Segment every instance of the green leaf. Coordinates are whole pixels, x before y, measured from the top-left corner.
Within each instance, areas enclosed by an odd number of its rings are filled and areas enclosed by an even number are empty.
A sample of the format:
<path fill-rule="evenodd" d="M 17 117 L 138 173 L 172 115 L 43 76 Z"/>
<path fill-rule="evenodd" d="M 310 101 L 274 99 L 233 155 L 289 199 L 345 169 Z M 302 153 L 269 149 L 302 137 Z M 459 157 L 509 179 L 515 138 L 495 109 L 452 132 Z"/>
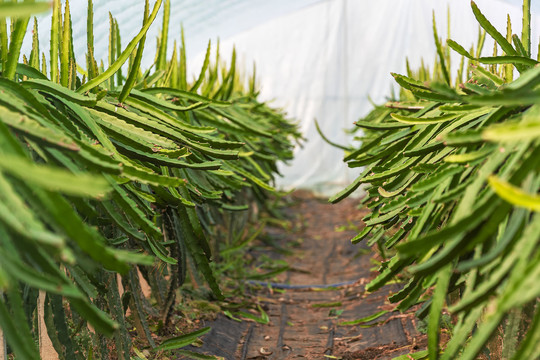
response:
<path fill-rule="evenodd" d="M 13 316 L 9 311 L 3 298 L 0 298 L 0 325 L 6 338 L 7 342 L 13 349 L 16 355 L 22 359 L 29 360 L 39 360 L 40 356 L 39 352 L 33 340 L 32 335 L 26 325 L 26 318 L 23 316 Z M 16 289 L 17 293 L 20 289 Z"/>
<path fill-rule="evenodd" d="M 156 349 L 156 351 L 161 350 L 172 350 L 179 349 L 186 346 L 190 345 L 194 342 L 200 337 L 210 332 L 211 328 L 210 327 L 206 327 L 199 330 L 183 335 L 176 337 L 171 338 L 165 341 L 160 345 Z"/>
<path fill-rule="evenodd" d="M 451 132 L 447 134 L 443 137 L 446 144 L 450 146 L 466 146 L 464 145 L 474 144 L 482 142 L 482 135 L 481 131 L 477 130 L 464 130 L 458 131 Z"/>
<path fill-rule="evenodd" d="M 12 32 L 7 56 L 7 60 L 4 67 L 3 76 L 9 79 L 13 79 L 14 78 L 17 65 L 20 56 L 20 52 L 30 17 L 22 17 L 20 18 L 12 19 L 12 25 L 14 25 L 14 28 Z M 20 6 L 25 4 L 17 4 Z M 5 5 L 3 2 L 1 5 Z"/>
<path fill-rule="evenodd" d="M 91 109 L 87 109 L 90 114 L 94 115 L 94 120 L 100 125 L 111 132 L 129 139 L 136 139 L 137 143 L 149 149 L 157 149 L 161 148 L 170 149 L 178 149 L 178 145 L 173 140 L 133 125 L 117 117 Z"/>
<path fill-rule="evenodd" d="M 250 319 L 260 324 L 261 324 L 265 325 L 269 323 L 269 319 L 265 312 L 264 314 L 267 316 L 261 315 L 261 317 L 255 315 L 244 311 L 239 311 L 235 313 L 236 317 Z"/>
<path fill-rule="evenodd" d="M 16 18 L 21 17 L 27 17 L 31 15 L 48 11 L 51 9 L 51 2 L 31 2 L 27 1 L 20 3 L 0 3 L 0 17 L 12 17 Z"/>
<path fill-rule="evenodd" d="M 350 321 L 339 322 L 338 325 L 341 326 L 355 326 L 365 324 L 375 320 L 390 312 L 389 310 L 383 310 L 378 312 L 362 318 Z"/>
<path fill-rule="evenodd" d="M 446 84 L 450 85 L 450 78 L 446 64 L 445 54 L 444 56 L 443 51 L 438 35 L 435 17 L 435 12 L 433 11 L 432 15 L 433 31 L 435 42 L 436 47 L 439 58 L 440 65 Z"/>
<path fill-rule="evenodd" d="M 227 107 L 233 104 L 230 102 L 214 99 L 200 95 L 194 92 L 187 91 L 173 88 L 162 87 L 143 88 L 142 92 L 150 94 L 166 94 L 170 96 L 199 103 L 211 104 L 214 107 Z"/>
<path fill-rule="evenodd" d="M 67 89 L 61 85 L 48 80 L 38 79 L 32 79 L 20 83 L 25 87 L 53 94 L 80 105 L 91 107 L 95 106 L 97 101 L 95 96 L 91 94 L 86 95 L 82 95 L 68 89 Z"/>
<path fill-rule="evenodd" d="M 528 66 L 534 66 L 539 63 L 535 60 L 521 56 L 515 55 L 513 56 L 502 56 L 486 57 L 482 57 L 478 58 L 478 62 L 485 64 L 512 64 L 516 65 L 516 64 Z"/>
<path fill-rule="evenodd" d="M 177 350 L 176 353 L 180 355 L 182 355 L 187 358 L 198 360 L 218 360 L 220 359 L 216 356 L 212 355 L 206 355 L 190 351 L 184 350 Z"/>
<path fill-rule="evenodd" d="M 163 100 L 151 95 L 147 92 L 144 92 L 134 89 L 130 92 L 130 97 L 140 100 L 148 106 L 153 106 L 164 110 L 179 111 L 186 111 L 198 109 L 208 106 L 209 104 L 205 102 L 200 101 L 190 105 L 186 106 L 181 106 L 175 105 L 172 101 L 170 102 Z M 129 104 L 129 100 L 127 103 Z"/>
<path fill-rule="evenodd" d="M 461 55 L 471 60 L 475 60 L 475 58 L 464 48 L 459 44 L 453 40 L 449 39 L 447 41 L 447 45 Z"/>
<path fill-rule="evenodd" d="M 389 170 L 383 171 L 377 173 L 373 172 L 362 180 L 367 183 L 375 181 L 384 180 L 398 175 L 409 170 L 409 168 L 416 164 L 420 160 L 417 158 L 412 158 Z"/>
<path fill-rule="evenodd" d="M 140 265 L 153 266 L 155 258 L 152 256 L 140 253 L 136 253 L 131 251 L 120 250 L 116 250 L 112 253 L 114 253 L 115 258 L 122 262 L 130 264 Z"/>
<path fill-rule="evenodd" d="M 475 208 L 468 216 L 441 230 L 435 229 L 418 239 L 410 239 L 408 242 L 398 246 L 399 253 L 405 256 L 409 256 L 426 252 L 432 248 L 452 239 L 458 236 L 464 236 L 464 232 L 476 226 L 484 219 L 491 214 L 491 210 L 497 205 L 497 202 L 486 200 Z"/>
<path fill-rule="evenodd" d="M 410 260 L 406 259 L 401 259 L 397 256 L 393 256 L 389 261 L 384 269 L 383 268 L 379 269 L 380 274 L 367 285 L 366 286 L 366 291 L 373 292 L 379 289 L 387 283 L 387 282 L 408 265 L 410 264 Z"/>
<path fill-rule="evenodd" d="M 126 190 L 115 182 L 110 176 L 105 176 L 114 190 L 114 198 L 117 204 L 121 206 L 122 211 L 128 215 L 144 232 L 148 237 L 156 239 L 162 239 L 163 235 L 161 231 L 152 221 L 147 218 L 141 209 L 137 205 L 133 199 L 131 199 Z M 165 254 L 164 248 L 161 254 Z"/>
<path fill-rule="evenodd" d="M 529 194 L 525 192 L 519 188 L 509 183 L 502 180 L 495 176 L 489 176 L 489 184 L 494 191 L 502 198 L 506 201 L 512 204 L 517 206 L 526 208 L 532 211 L 540 211 L 540 195 Z"/>
<path fill-rule="evenodd" d="M 472 360 L 476 359 L 480 352 L 484 347 L 487 342 L 492 335 L 503 319 L 504 315 L 502 312 L 495 312 L 486 317 L 481 326 L 476 330 L 475 335 L 468 343 L 459 359 L 466 360 Z"/>
<path fill-rule="evenodd" d="M 22 63 L 18 63 L 16 66 L 15 73 L 30 78 L 34 78 L 38 79 L 47 80 L 47 78 L 44 74 L 32 67 L 28 65 Z M 0 63 L 0 72 L 3 68 L 1 64 Z"/>
<path fill-rule="evenodd" d="M 420 118 L 400 115 L 392 112 L 391 117 L 395 120 L 405 124 L 415 125 L 419 124 L 422 125 L 442 123 L 450 121 L 457 119 L 459 115 L 455 114 L 448 114 L 435 117 L 428 117 Z"/>
<path fill-rule="evenodd" d="M 144 47 L 146 39 L 146 33 L 141 39 L 138 45 L 136 54 L 135 59 L 129 70 L 128 78 L 124 84 L 120 95 L 118 99 L 119 103 L 123 103 L 126 99 L 130 93 L 134 86 L 137 80 L 139 74 L 140 68 L 141 63 L 144 52 Z M 148 0 L 146 0 L 143 21 L 143 27 L 149 15 L 149 4 Z"/>
<path fill-rule="evenodd" d="M 158 153 L 153 154 L 145 151 L 141 151 L 130 146 L 122 143 L 117 143 L 119 148 L 121 152 L 126 153 L 132 158 L 138 159 L 149 162 L 156 165 L 163 165 L 167 166 L 171 168 L 187 168 L 203 170 L 218 170 L 221 166 L 221 162 L 217 161 L 206 162 L 196 163 L 191 163 L 161 155 Z"/>
<path fill-rule="evenodd" d="M 364 240 L 366 237 L 373 229 L 372 227 L 365 227 L 362 231 L 353 238 L 351 239 L 351 243 L 354 244 L 356 244 Z"/>
<path fill-rule="evenodd" d="M 63 295 L 72 298 L 83 298 L 82 292 L 76 287 L 71 284 L 67 278 L 60 279 L 50 276 L 50 274 L 45 274 L 38 272 L 31 267 L 19 260 L 9 256 L 6 251 L 0 250 L 0 253 L 5 259 L 2 266 L 11 277 L 38 289 L 44 290 L 48 292 Z"/>
<path fill-rule="evenodd" d="M 390 130 L 409 127 L 410 125 L 411 124 L 389 123 L 376 123 L 367 121 L 363 121 L 359 120 L 354 123 L 357 127 L 373 130 Z"/>
<path fill-rule="evenodd" d="M 425 90 L 429 90 L 429 88 L 422 82 L 406 76 L 395 73 L 391 73 L 391 74 L 399 85 L 404 88 L 408 90 L 419 89 Z"/>
<path fill-rule="evenodd" d="M 54 233 L 46 229 L 29 207 L 21 197 L 15 192 L 14 188 L 0 172 L 0 221 L 4 223 L 7 227 L 16 233 L 20 236 L 45 245 L 59 248 L 65 245 L 65 240 L 63 236 Z"/>
<path fill-rule="evenodd" d="M 315 122 L 316 129 L 318 133 L 324 141 L 328 144 L 332 146 L 346 151 L 350 149 L 349 148 L 345 146 L 333 142 L 325 136 L 321 129 L 319 124 L 317 120 L 315 118 L 314 122 Z"/>
<path fill-rule="evenodd" d="M 474 162 L 487 156 L 495 150 L 491 147 L 486 147 L 479 150 L 471 152 L 458 154 L 452 154 L 444 158 L 444 162 L 461 164 Z"/>
<path fill-rule="evenodd" d="M 116 60 L 108 69 L 85 84 L 76 90 L 79 94 L 88 92 L 97 86 L 106 81 L 116 73 L 128 59 L 130 55 L 134 50 L 137 45 L 146 34 L 146 33 L 153 22 L 157 15 L 163 0 L 156 0 L 153 10 L 145 24 L 139 33 L 135 36 Z"/>
<path fill-rule="evenodd" d="M 195 93 L 202 83 L 206 74 L 210 61 L 211 43 L 210 39 L 207 46 L 207 48 L 204 61 L 199 76 L 195 82 L 192 86 L 190 90 L 191 93 Z"/>
<path fill-rule="evenodd" d="M 73 44 L 71 42 L 71 17 L 69 4 L 69 0 L 66 0 L 65 3 L 64 20 L 62 25 L 61 36 L 60 63 L 60 74 L 61 86 L 69 88 L 70 65 L 71 61 L 75 61 L 72 57 L 71 49 Z"/>
<path fill-rule="evenodd" d="M 523 44 L 524 49 L 527 56 L 530 56 L 531 50 L 531 11 L 530 7 L 531 3 L 531 0 L 523 0 L 523 13 L 522 30 L 522 34 L 521 41 Z"/>
<path fill-rule="evenodd" d="M 82 174 L 74 174 L 62 169 L 50 166 L 36 165 L 24 158 L 20 157 L 4 155 L 0 160 L 0 170 L 9 174 L 23 181 L 49 190 L 61 192 L 70 195 L 88 197 L 102 197 L 112 189 L 106 180 L 102 177 L 94 175 Z"/>
<path fill-rule="evenodd" d="M 364 175 L 368 173 L 371 169 L 369 169 L 369 168 L 365 170 L 363 174 L 359 176 L 349 185 L 343 190 L 329 199 L 329 202 L 334 204 L 339 202 L 346 198 L 351 194 L 358 189 L 358 188 L 363 182 Z"/>
<path fill-rule="evenodd" d="M 214 295 L 220 300 L 224 299 L 223 295 L 219 287 L 219 285 L 211 268 L 209 265 L 209 261 L 197 238 L 195 231 L 190 223 L 188 214 L 187 214 L 186 209 L 178 208 L 177 214 L 173 218 L 175 227 L 177 234 L 182 234 L 182 239 L 185 243 L 199 270 L 201 271 L 209 285 Z"/>
<path fill-rule="evenodd" d="M 504 85 L 505 81 L 506 80 L 500 77 L 496 74 L 492 72 L 487 70 L 480 66 L 478 66 L 473 69 L 473 75 L 479 79 L 481 82 L 483 78 L 488 79 L 488 85 L 490 80 L 491 81 L 492 81 L 495 86 L 499 86 Z M 508 66 L 512 66 L 510 65 L 505 65 Z"/>
<path fill-rule="evenodd" d="M 452 266 L 450 265 L 440 271 L 430 307 L 428 325 L 428 344 L 429 360 L 437 360 L 439 356 L 439 331 L 440 325 L 439 325 L 444 304 L 452 272 Z"/>
<path fill-rule="evenodd" d="M 462 104 L 458 104 L 456 105 L 443 105 L 438 108 L 440 111 L 444 112 L 465 113 L 470 113 L 470 112 L 475 110 L 479 110 L 480 107 L 478 105 Z"/>
<path fill-rule="evenodd" d="M 108 337 L 112 337 L 115 332 L 118 328 L 118 324 L 111 319 L 106 313 L 100 310 L 95 306 L 86 300 L 72 299 L 71 298 L 70 303 L 78 313 L 88 321 L 96 330 L 98 332 Z"/>
<path fill-rule="evenodd" d="M 257 177 L 250 172 L 245 170 L 238 166 L 233 164 L 232 162 L 227 162 L 224 166 L 229 169 L 243 176 L 251 181 L 261 188 L 274 193 L 276 190 L 271 186 L 266 183 L 262 180 Z"/>
<path fill-rule="evenodd" d="M 156 62 L 156 70 L 165 70 L 167 61 L 166 55 L 167 57 L 168 37 L 169 29 L 170 7 L 170 0 L 165 0 L 163 15 L 162 29 L 160 39 L 159 45 Z"/>
<path fill-rule="evenodd" d="M 540 341 L 540 309 L 536 309 L 536 311 L 533 319 L 532 319 L 530 327 L 525 338 L 521 343 L 518 350 L 514 355 L 513 360 L 525 359 L 534 357 L 537 350 L 537 346 Z"/>
<path fill-rule="evenodd" d="M 525 91 L 534 89 L 538 84 L 540 80 L 540 67 L 536 66 L 532 68 L 525 71 L 514 81 L 506 85 L 501 89 L 505 91 L 505 94 L 513 94 L 515 93 L 511 91 L 519 91 L 515 94 L 523 96 L 524 98 L 527 94 Z"/>
<path fill-rule="evenodd" d="M 53 11 L 51 19 L 51 28 L 50 47 L 49 56 L 51 77 L 51 81 L 57 83 L 59 79 L 58 78 L 58 58 L 59 52 L 58 52 L 60 28 L 60 24 L 62 13 L 61 7 L 62 3 L 60 0 L 53 0 Z"/>
<path fill-rule="evenodd" d="M 499 33 L 496 29 L 487 19 L 482 13 L 474 1 L 471 1 L 471 6 L 474 14 L 479 23 L 486 31 L 501 47 L 506 54 L 511 55 L 517 55 L 516 51 L 503 35 Z"/>
<path fill-rule="evenodd" d="M 147 169 L 142 167 L 131 164 L 124 163 L 122 176 L 126 178 L 135 181 L 145 184 L 156 186 L 175 187 L 179 186 L 185 183 L 185 180 L 182 178 L 167 176 L 158 174 Z"/>
<path fill-rule="evenodd" d="M 533 140 L 540 137 L 540 120 L 535 122 L 526 122 L 499 124 L 486 128 L 482 133 L 482 139 L 489 141 L 506 143 L 511 142 L 520 142 L 522 141 Z"/>

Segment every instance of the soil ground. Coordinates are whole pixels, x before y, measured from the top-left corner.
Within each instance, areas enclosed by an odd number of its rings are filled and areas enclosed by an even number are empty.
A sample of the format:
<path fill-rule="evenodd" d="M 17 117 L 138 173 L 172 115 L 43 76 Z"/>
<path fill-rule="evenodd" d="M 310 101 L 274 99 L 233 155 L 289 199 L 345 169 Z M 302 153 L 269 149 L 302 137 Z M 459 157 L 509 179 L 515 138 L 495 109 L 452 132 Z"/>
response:
<path fill-rule="evenodd" d="M 366 293 L 365 286 L 375 275 L 372 261 L 373 253 L 363 245 L 353 245 L 350 241 L 358 232 L 362 225 L 361 218 L 367 213 L 357 209 L 358 200 L 347 199 L 335 206 L 306 192 L 296 192 L 292 194 L 292 205 L 284 212 L 291 222 L 298 225 L 295 231 L 287 231 L 279 227 L 267 226 L 266 231 L 268 237 L 280 247 L 291 250 L 286 256 L 271 247 L 265 249 L 264 255 L 287 261 L 291 268 L 272 279 L 272 283 L 265 283 L 253 290 L 270 319 L 268 325 L 244 321 L 240 323 L 221 315 L 214 321 L 204 323 L 213 330 L 202 338 L 203 344 L 196 352 L 232 359 L 388 359 L 425 348 L 426 338 L 416 330 L 414 315 L 394 312 L 386 300 L 387 295 L 400 289 L 400 285 L 388 285 L 373 293 Z M 390 311 L 371 322 L 348 326 L 341 323 L 366 317 L 383 310 Z M 249 256 L 258 256 L 256 252 Z"/>

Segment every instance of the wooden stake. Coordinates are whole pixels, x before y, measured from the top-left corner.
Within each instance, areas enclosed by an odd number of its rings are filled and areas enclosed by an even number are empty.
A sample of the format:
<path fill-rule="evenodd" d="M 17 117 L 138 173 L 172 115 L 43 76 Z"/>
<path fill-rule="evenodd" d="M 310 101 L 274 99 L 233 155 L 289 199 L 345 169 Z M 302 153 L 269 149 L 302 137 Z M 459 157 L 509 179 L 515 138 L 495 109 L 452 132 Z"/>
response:
<path fill-rule="evenodd" d="M 39 346 L 40 356 L 42 360 L 59 360 L 58 354 L 54 348 L 52 343 L 48 335 L 44 317 L 44 313 L 45 299 L 46 295 L 45 291 L 40 291 L 39 293 L 37 313 L 38 315 L 39 337 Z"/>
<path fill-rule="evenodd" d="M 7 360 L 7 347 L 5 341 L 5 340 L 2 329 L 0 327 L 0 360 Z"/>

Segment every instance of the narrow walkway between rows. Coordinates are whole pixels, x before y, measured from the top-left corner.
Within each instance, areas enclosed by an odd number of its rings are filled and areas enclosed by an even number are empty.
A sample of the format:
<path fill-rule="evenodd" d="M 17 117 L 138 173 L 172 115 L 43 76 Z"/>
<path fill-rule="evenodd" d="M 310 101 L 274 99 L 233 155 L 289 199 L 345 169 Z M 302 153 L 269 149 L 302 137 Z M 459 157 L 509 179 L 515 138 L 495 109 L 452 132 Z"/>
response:
<path fill-rule="evenodd" d="M 386 302 L 387 293 L 399 290 L 399 285 L 389 285 L 374 293 L 366 293 L 364 287 L 374 276 L 372 270 L 377 267 L 371 261 L 373 254 L 363 245 L 352 245 L 349 240 L 358 233 L 361 219 L 367 213 L 357 209 L 358 200 L 349 199 L 337 205 L 332 205 L 305 192 L 297 192 L 292 195 L 294 202 L 286 211 L 289 220 L 296 225 L 297 230 L 288 232 L 278 227 L 266 227 L 267 235 L 279 246 L 292 252 L 288 255 L 281 255 L 277 252 L 265 255 L 285 260 L 290 266 L 290 270 L 275 277 L 271 283 L 264 283 L 255 295 L 259 298 L 270 318 L 270 323 L 265 325 L 249 322 L 239 323 L 222 316 L 207 326 L 212 326 L 212 331 L 203 338 L 204 346 L 197 351 L 230 359 L 325 359 L 329 358 L 348 359 L 391 359 L 399 355 L 415 351 L 422 346 L 423 337 L 416 331 L 412 314 L 403 315 L 398 312 L 389 312 L 373 321 L 356 325 L 341 324 L 394 308 Z"/>

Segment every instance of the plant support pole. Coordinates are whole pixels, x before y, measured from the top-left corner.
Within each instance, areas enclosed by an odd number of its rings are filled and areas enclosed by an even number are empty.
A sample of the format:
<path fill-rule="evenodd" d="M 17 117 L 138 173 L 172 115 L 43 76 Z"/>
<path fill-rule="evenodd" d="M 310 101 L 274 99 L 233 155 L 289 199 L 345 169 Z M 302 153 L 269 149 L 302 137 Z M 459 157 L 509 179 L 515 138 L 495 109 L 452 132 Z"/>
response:
<path fill-rule="evenodd" d="M 53 360 L 59 360 L 58 355 L 51 341 L 47 332 L 47 328 L 45 322 L 45 304 L 46 292 L 42 290 L 39 291 L 37 314 L 38 318 L 39 336 L 39 347 L 40 355 L 42 359 Z"/>
<path fill-rule="evenodd" d="M 345 123 L 344 125 L 345 129 L 350 124 L 349 113 L 350 105 L 349 82 L 349 63 L 348 59 L 349 55 L 348 48 L 348 13 L 347 4 L 348 0 L 343 0 L 342 5 L 342 23 L 343 29 L 342 36 L 342 47 L 343 45 L 342 54 L 342 69 L 343 99 L 343 119 Z M 349 172 L 345 172 L 345 179 L 346 183 L 350 183 Z"/>
<path fill-rule="evenodd" d="M 7 349 L 4 336 L 3 335 L 2 329 L 0 329 L 0 360 L 7 360 Z"/>
<path fill-rule="evenodd" d="M 0 326 L 0 360 L 7 360 L 7 348 L 5 339 L 2 328 Z M 3 292 L 0 291 L 0 300 L 3 300 Z"/>

